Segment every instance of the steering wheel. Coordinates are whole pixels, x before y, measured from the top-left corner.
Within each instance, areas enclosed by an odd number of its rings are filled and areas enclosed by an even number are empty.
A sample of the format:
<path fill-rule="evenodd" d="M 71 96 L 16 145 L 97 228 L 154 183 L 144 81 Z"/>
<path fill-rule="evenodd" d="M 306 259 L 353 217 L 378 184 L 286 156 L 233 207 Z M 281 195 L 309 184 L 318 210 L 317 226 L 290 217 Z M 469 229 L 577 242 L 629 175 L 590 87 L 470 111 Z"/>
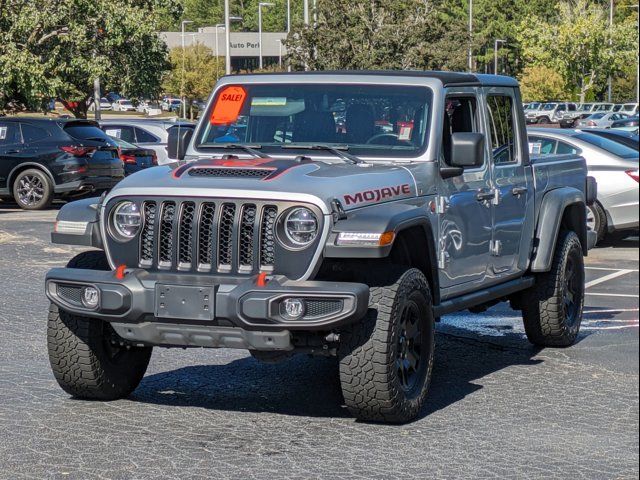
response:
<path fill-rule="evenodd" d="M 402 142 L 409 146 L 415 146 L 412 142 L 408 140 L 399 140 L 399 135 L 394 133 L 381 133 L 375 135 L 367 140 L 366 144 L 389 145 L 396 144 Z M 390 142 L 375 142 L 382 139 L 387 139 L 396 141 L 392 143 Z"/>

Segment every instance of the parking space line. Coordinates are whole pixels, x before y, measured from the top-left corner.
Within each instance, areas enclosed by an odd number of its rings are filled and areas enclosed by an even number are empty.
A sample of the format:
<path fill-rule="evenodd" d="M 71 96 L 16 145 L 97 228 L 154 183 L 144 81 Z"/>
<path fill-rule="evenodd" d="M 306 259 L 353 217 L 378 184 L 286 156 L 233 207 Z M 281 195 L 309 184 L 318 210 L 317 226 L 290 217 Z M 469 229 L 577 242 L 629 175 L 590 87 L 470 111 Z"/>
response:
<path fill-rule="evenodd" d="M 624 269 L 594 280 L 585 284 L 585 288 L 587 289 L 594 286 L 625 275 L 633 272 L 633 270 Z"/>
<path fill-rule="evenodd" d="M 595 310 L 588 309 L 591 307 L 586 307 L 584 311 L 585 316 L 586 315 L 607 313 L 615 313 L 634 312 L 638 312 L 639 310 L 638 308 L 618 309 L 607 309 L 603 310 L 593 309 Z"/>
<path fill-rule="evenodd" d="M 597 267 L 585 266 L 585 269 L 588 270 L 607 271 L 617 271 L 620 269 L 613 268 Z M 634 269 L 627 269 L 631 272 L 637 272 L 640 270 Z"/>
<path fill-rule="evenodd" d="M 589 292 L 585 292 L 586 295 L 595 296 L 612 297 L 633 298 L 639 298 L 640 296 L 640 295 L 630 294 L 617 294 L 601 293 Z"/>

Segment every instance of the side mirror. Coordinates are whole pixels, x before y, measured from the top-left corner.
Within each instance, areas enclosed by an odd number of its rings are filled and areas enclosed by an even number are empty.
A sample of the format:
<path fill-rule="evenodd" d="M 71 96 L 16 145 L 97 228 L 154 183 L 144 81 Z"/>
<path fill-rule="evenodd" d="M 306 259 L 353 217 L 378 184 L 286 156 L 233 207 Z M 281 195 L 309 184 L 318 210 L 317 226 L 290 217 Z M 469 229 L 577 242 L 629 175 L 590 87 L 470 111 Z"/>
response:
<path fill-rule="evenodd" d="M 168 158 L 176 160 L 183 160 L 185 157 L 187 148 L 192 138 L 195 129 L 189 127 L 175 126 L 168 129 L 168 145 L 167 143 Z"/>
<path fill-rule="evenodd" d="M 451 156 L 449 165 L 441 168 L 440 173 L 443 179 L 459 176 L 464 173 L 464 168 L 477 167 L 482 165 L 484 160 L 484 143 L 485 139 L 484 135 L 479 133 L 458 132 L 451 135 Z"/>

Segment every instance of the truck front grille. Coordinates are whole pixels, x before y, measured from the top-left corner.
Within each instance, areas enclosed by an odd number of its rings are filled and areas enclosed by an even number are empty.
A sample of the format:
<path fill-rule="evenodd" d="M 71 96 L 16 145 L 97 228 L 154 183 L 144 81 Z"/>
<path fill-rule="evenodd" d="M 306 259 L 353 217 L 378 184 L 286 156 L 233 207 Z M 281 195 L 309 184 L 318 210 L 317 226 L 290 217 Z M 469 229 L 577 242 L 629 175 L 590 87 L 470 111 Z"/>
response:
<path fill-rule="evenodd" d="M 273 205 L 243 202 L 177 201 L 143 201 L 143 218 L 139 246 L 139 266 L 145 268 L 155 268 L 159 270 L 251 274 L 262 271 L 271 272 L 276 264 L 275 224 L 279 209 Z"/>

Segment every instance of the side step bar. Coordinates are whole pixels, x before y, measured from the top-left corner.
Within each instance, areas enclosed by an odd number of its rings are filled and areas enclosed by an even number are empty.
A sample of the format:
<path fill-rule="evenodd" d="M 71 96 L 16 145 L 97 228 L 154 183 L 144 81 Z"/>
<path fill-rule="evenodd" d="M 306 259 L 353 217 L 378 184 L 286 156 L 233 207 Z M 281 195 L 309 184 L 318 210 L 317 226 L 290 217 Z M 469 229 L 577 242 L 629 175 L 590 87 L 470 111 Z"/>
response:
<path fill-rule="evenodd" d="M 467 294 L 442 301 L 439 305 L 434 307 L 434 316 L 437 318 L 447 314 L 463 310 L 511 295 L 512 294 L 524 290 L 533 286 L 535 282 L 534 277 L 525 277 L 500 284 Z"/>

